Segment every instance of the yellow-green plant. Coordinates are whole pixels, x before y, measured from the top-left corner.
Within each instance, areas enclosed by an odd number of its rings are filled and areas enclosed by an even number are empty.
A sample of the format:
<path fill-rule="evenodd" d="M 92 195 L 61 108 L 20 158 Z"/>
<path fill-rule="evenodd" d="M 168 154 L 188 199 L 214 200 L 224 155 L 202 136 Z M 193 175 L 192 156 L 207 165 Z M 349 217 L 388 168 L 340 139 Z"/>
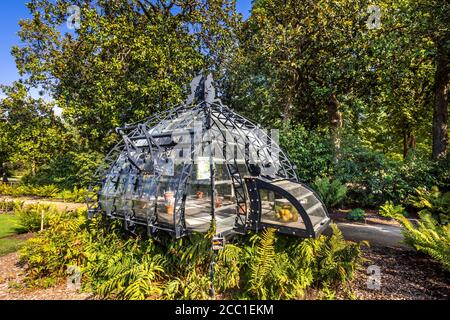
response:
<path fill-rule="evenodd" d="M 8 199 L 4 200 L 0 200 L 0 212 L 10 212 L 14 211 L 19 210 L 23 207 L 24 203 L 23 201 L 13 200 Z"/>
<path fill-rule="evenodd" d="M 424 212 L 431 214 L 439 223 L 443 224 L 447 224 L 450 220 L 450 192 L 443 193 L 435 186 L 428 190 L 425 188 L 416 188 L 416 195 L 410 196 L 408 199 L 409 203 L 413 205 L 416 208 Z"/>
<path fill-rule="evenodd" d="M 142 300 L 152 296 L 159 296 L 162 292 L 162 287 L 159 281 L 164 270 L 164 258 L 160 255 L 144 255 L 141 257 L 136 257 L 129 253 L 117 260 L 112 259 L 105 270 L 100 275 L 108 279 L 100 285 L 96 291 L 100 296 L 105 297 L 111 296 L 115 298 L 123 299 Z"/>
<path fill-rule="evenodd" d="M 82 226 L 87 223 L 86 210 L 81 210 L 66 212 L 55 211 L 46 212 L 48 227 L 36 236 L 27 241 L 20 251 L 21 260 L 26 263 L 27 278 L 32 283 L 43 279 L 47 277 L 62 277 L 66 276 L 66 268 L 71 265 L 82 266 L 86 260 L 85 246 L 89 239 L 88 235 L 84 230 Z"/>
<path fill-rule="evenodd" d="M 403 207 L 404 206 L 398 205 L 393 205 L 395 204 L 391 201 L 386 201 L 384 205 L 380 206 L 379 213 L 382 216 L 388 218 L 393 218 L 397 215 L 399 214 L 407 217 L 407 213 Z"/>
<path fill-rule="evenodd" d="M 420 218 L 416 225 L 401 215 L 397 215 L 396 219 L 401 223 L 404 228 L 403 233 L 405 239 L 404 241 L 416 249 L 416 250 L 424 252 L 443 265 L 446 269 L 450 271 L 450 224 L 444 225 L 437 222 L 429 212 L 425 211 L 419 212 Z"/>
<path fill-rule="evenodd" d="M 276 230 L 271 228 L 264 230 L 261 234 L 259 241 L 252 259 L 250 260 L 248 286 L 247 291 L 259 299 L 269 299 L 267 284 L 271 272 L 276 263 L 275 242 L 276 238 L 275 234 Z"/>
<path fill-rule="evenodd" d="M 46 228 L 48 227 L 51 216 L 59 214 L 59 212 L 54 205 L 36 203 L 38 204 L 29 204 L 18 207 L 14 210 L 14 214 L 18 216 L 19 220 L 19 225 L 26 231 L 32 232 L 39 231 L 41 227 Z"/>

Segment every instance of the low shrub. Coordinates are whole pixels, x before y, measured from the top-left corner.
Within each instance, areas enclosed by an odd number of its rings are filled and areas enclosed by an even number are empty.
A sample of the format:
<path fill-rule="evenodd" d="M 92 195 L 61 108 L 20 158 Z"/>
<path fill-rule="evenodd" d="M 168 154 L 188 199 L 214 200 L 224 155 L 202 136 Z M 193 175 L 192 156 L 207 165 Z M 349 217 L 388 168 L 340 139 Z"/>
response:
<path fill-rule="evenodd" d="M 347 214 L 347 219 L 350 220 L 359 221 L 364 220 L 365 216 L 365 213 L 363 209 L 359 208 L 356 208 L 352 210 Z"/>
<path fill-rule="evenodd" d="M 74 265 L 80 266 L 86 262 L 85 246 L 89 239 L 89 235 L 83 225 L 87 224 L 86 211 L 79 210 L 77 211 L 70 211 L 63 214 L 56 212 L 50 213 L 46 212 L 47 222 L 47 228 L 32 238 L 27 241 L 20 251 L 21 261 L 26 263 L 27 277 L 26 279 L 29 284 L 41 284 L 47 278 L 62 278 L 66 276 L 67 266 Z"/>
<path fill-rule="evenodd" d="M 75 188 L 72 190 L 64 190 L 60 192 L 56 195 L 56 198 L 61 199 L 64 201 L 81 203 L 85 202 L 88 195 L 89 194 L 88 190 L 89 189 L 73 187 Z"/>
<path fill-rule="evenodd" d="M 46 228 L 49 226 L 49 221 L 52 215 L 62 214 L 57 210 L 55 206 L 47 204 L 41 204 L 36 204 L 23 205 L 22 207 L 14 209 L 14 213 L 18 218 L 18 222 L 21 228 L 26 232 L 35 232 L 40 230 L 41 226 L 42 218 L 43 220 L 43 227 Z"/>
<path fill-rule="evenodd" d="M 348 186 L 347 199 L 346 204 L 353 206 L 359 206 L 363 207 L 379 205 L 383 203 L 387 200 L 391 200 L 390 193 L 387 189 L 392 187 L 397 174 L 396 162 L 386 159 L 384 155 L 367 149 L 359 145 L 353 144 L 348 144 L 341 150 L 341 156 L 335 167 L 335 177 L 344 183 Z"/>
<path fill-rule="evenodd" d="M 447 224 L 450 220 L 450 192 L 442 193 L 437 186 L 433 186 L 429 191 L 425 188 L 416 188 L 416 195 L 409 195 L 408 202 L 416 208 L 423 212 L 431 214 L 435 220 L 436 220 L 441 224 Z"/>
<path fill-rule="evenodd" d="M 448 191 L 450 184 L 450 156 L 445 160 L 433 161 L 415 154 L 410 154 L 406 160 L 395 160 L 387 158 L 383 153 L 377 152 L 364 147 L 362 143 L 355 143 L 355 138 L 344 140 L 339 160 L 334 167 L 332 176 L 348 186 L 346 205 L 365 207 L 377 207 L 389 200 L 407 206 L 409 196 L 415 194 L 417 188 L 422 187 L 429 189 L 434 185 Z"/>
<path fill-rule="evenodd" d="M 8 199 L 6 200 L 0 200 L 0 212 L 11 212 L 15 210 L 17 210 L 23 207 L 24 203 L 23 201 L 14 200 L 10 200 Z"/>
<path fill-rule="evenodd" d="M 88 189 L 75 187 L 71 190 L 64 190 L 60 191 L 57 186 L 53 185 L 33 186 L 35 185 L 19 185 L 15 186 L 7 184 L 0 183 L 0 194 L 4 195 L 17 196 L 35 196 L 49 198 L 61 199 L 65 201 L 72 202 L 77 202 L 81 203 L 86 201 L 86 196 L 94 196 L 95 192 L 88 193 Z"/>
<path fill-rule="evenodd" d="M 318 193 L 325 204 L 329 208 L 334 207 L 340 203 L 344 200 L 347 193 L 347 187 L 338 180 L 334 180 L 332 181 L 328 178 L 316 178 L 313 185 L 314 188 Z"/>
<path fill-rule="evenodd" d="M 396 214 L 395 219 L 405 228 L 402 232 L 404 236 L 405 242 L 417 250 L 425 253 L 443 265 L 443 267 L 450 271 L 450 225 L 448 222 L 448 217 L 450 212 L 449 193 L 441 193 L 437 187 L 433 187 L 430 191 L 424 188 L 418 188 L 416 195 L 409 198 L 410 203 L 420 210 L 418 213 L 420 218 L 417 223 L 413 223 L 401 214 Z"/>
<path fill-rule="evenodd" d="M 299 125 L 286 125 L 280 129 L 280 145 L 288 154 L 290 159 L 297 169 L 296 170 L 301 180 L 308 184 L 313 183 L 316 177 L 321 176 L 329 176 L 333 171 L 333 155 L 332 148 L 326 130 L 309 130 Z"/>
<path fill-rule="evenodd" d="M 408 216 L 408 215 L 404 208 L 400 205 L 396 205 L 391 201 L 387 201 L 384 205 L 380 207 L 379 212 L 380 215 L 387 218 L 394 218 L 398 215 Z"/>
<path fill-rule="evenodd" d="M 0 183 L 0 194 L 4 195 L 19 196 L 29 196 L 50 197 L 54 197 L 58 194 L 59 190 L 55 185 L 36 186 L 32 185 L 12 185 Z"/>

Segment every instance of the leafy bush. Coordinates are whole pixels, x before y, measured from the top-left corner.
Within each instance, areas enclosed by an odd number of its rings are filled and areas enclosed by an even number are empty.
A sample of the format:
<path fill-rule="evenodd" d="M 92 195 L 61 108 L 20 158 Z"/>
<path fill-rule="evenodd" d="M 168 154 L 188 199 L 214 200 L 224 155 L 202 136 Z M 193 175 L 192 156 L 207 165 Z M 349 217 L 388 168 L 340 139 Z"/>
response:
<path fill-rule="evenodd" d="M 374 152 L 360 146 L 352 145 L 344 147 L 341 153 L 341 157 L 337 163 L 335 169 L 335 177 L 347 185 L 349 189 L 347 195 L 347 204 L 354 205 L 365 206 L 381 204 L 389 197 L 389 193 L 386 188 L 391 188 L 396 178 L 396 162 L 388 160 L 380 153 Z"/>
<path fill-rule="evenodd" d="M 86 201 L 87 195 L 94 196 L 96 192 L 91 192 L 90 195 L 86 188 L 82 188 L 74 187 L 73 190 L 64 190 L 60 191 L 57 186 L 53 185 L 44 185 L 40 186 L 28 185 L 20 185 L 16 186 L 0 183 L 0 194 L 6 195 L 17 196 L 33 196 L 53 198 L 71 202 L 77 202 L 81 203 Z"/>
<path fill-rule="evenodd" d="M 0 183 L 0 194 L 6 195 L 17 196 L 30 196 L 51 197 L 55 197 L 60 190 L 54 185 L 39 186 L 27 185 L 17 185 L 17 186 Z"/>
<path fill-rule="evenodd" d="M 450 219 L 450 192 L 442 193 L 437 186 L 433 186 L 430 191 L 425 188 L 416 188 L 416 195 L 411 195 L 408 199 L 409 203 L 413 205 L 415 208 L 419 209 L 423 212 L 431 214 L 439 223 L 443 224 L 447 224 Z"/>
<path fill-rule="evenodd" d="M 52 213 L 46 212 L 48 227 L 42 232 L 27 241 L 20 251 L 21 261 L 26 263 L 27 277 L 27 281 L 32 284 L 40 284 L 48 278 L 61 278 L 66 276 L 66 272 L 67 266 L 73 265 L 80 266 L 86 263 L 85 245 L 88 243 L 89 235 L 83 226 L 87 223 L 86 210 L 79 210 L 77 211 L 70 211 L 63 214 L 59 212 L 53 211 Z"/>
<path fill-rule="evenodd" d="M 332 181 L 328 178 L 316 178 L 314 185 L 315 190 L 317 191 L 327 207 L 330 208 L 334 207 L 343 201 L 346 195 L 347 191 L 347 187 L 338 180 L 334 180 Z"/>
<path fill-rule="evenodd" d="M 355 205 L 364 207 L 369 206 L 375 207 L 383 204 L 387 201 L 395 201 L 406 206 L 408 197 L 413 194 L 418 187 L 425 187 L 429 189 L 434 185 L 444 188 L 450 187 L 450 157 L 446 159 L 438 161 L 433 161 L 426 158 L 422 158 L 417 155 L 412 155 L 403 161 L 389 159 L 382 153 L 373 151 L 365 147 L 360 143 L 355 143 L 355 137 L 348 141 L 344 141 L 341 153 L 341 157 L 334 167 L 334 176 L 349 187 L 346 203 L 350 205 Z"/>
<path fill-rule="evenodd" d="M 89 193 L 87 189 L 86 188 L 82 188 L 74 187 L 74 189 L 72 190 L 64 190 L 60 192 L 56 195 L 56 198 L 61 199 L 65 201 L 72 202 L 76 202 L 81 203 L 86 201 L 86 197 L 87 197 Z"/>
<path fill-rule="evenodd" d="M 53 185 L 44 185 L 46 186 L 41 186 L 31 187 L 30 194 L 42 197 L 54 197 L 58 194 L 59 190 L 57 186 Z"/>
<path fill-rule="evenodd" d="M 365 213 L 363 209 L 359 208 L 355 208 L 347 214 L 347 218 L 348 220 L 352 220 L 357 221 L 364 220 L 365 216 Z"/>
<path fill-rule="evenodd" d="M 5 183 L 1 183 L 0 181 L 0 194 L 3 195 L 15 195 L 13 193 L 15 189 L 12 185 Z"/>
<path fill-rule="evenodd" d="M 250 298 L 257 299 L 289 299 L 302 298 L 306 289 L 315 283 L 324 286 L 335 285 L 352 279 L 354 272 L 361 261 L 361 245 L 367 245 L 366 241 L 359 244 L 346 242 L 341 233 L 335 224 L 331 224 L 333 234 L 329 237 L 321 236 L 316 239 L 306 239 L 302 241 L 295 240 L 291 241 L 276 237 L 274 229 L 267 229 L 260 235 L 255 235 L 257 244 L 247 249 L 250 257 L 245 259 L 248 273 L 247 292 Z"/>
<path fill-rule="evenodd" d="M 380 207 L 379 212 L 381 216 L 389 218 L 393 218 L 398 215 L 402 215 L 406 217 L 408 215 L 404 208 L 400 205 L 396 205 L 391 201 L 387 201 L 384 205 Z"/>
<path fill-rule="evenodd" d="M 94 275 L 103 281 L 98 281 L 98 285 L 93 287 L 95 292 L 102 297 L 112 297 L 118 299 L 144 299 L 150 296 L 158 296 L 162 293 L 163 289 L 161 281 L 166 262 L 164 257 L 160 254 L 154 253 L 153 242 L 149 241 L 139 244 L 135 240 L 131 240 L 124 243 L 123 250 L 115 250 L 111 256 L 97 256 L 97 260 L 89 262 L 92 267 L 86 270 L 91 277 Z M 95 255 L 97 251 L 96 244 L 91 244 L 92 248 L 87 252 Z M 139 250 L 134 249 L 133 246 L 144 246 Z"/>
<path fill-rule="evenodd" d="M 416 250 L 424 252 L 443 265 L 446 269 L 450 271 L 450 224 L 448 223 L 450 211 L 450 192 L 444 193 L 440 192 L 436 186 L 429 190 L 422 188 L 416 189 L 417 195 L 409 197 L 409 202 L 418 209 L 423 209 L 418 212 L 420 218 L 416 225 L 400 214 L 395 214 L 395 219 L 401 223 L 404 228 L 402 232 L 405 238 L 405 242 L 415 248 Z"/>
<path fill-rule="evenodd" d="M 333 170 L 332 163 L 333 159 L 331 146 L 326 131 L 307 131 L 304 127 L 300 126 L 285 125 L 280 131 L 280 145 L 288 154 L 290 159 L 297 168 L 296 170 L 300 179 L 307 183 L 312 183 L 317 176 L 329 176 Z"/>
<path fill-rule="evenodd" d="M 87 187 L 94 173 L 103 157 L 100 153 L 94 151 L 82 152 L 71 151 L 48 162 L 46 164 L 39 168 L 35 175 L 26 175 L 23 179 L 24 184 L 37 185 L 47 185 L 51 184 L 56 185 L 61 189 L 71 189 L 74 187 Z"/>

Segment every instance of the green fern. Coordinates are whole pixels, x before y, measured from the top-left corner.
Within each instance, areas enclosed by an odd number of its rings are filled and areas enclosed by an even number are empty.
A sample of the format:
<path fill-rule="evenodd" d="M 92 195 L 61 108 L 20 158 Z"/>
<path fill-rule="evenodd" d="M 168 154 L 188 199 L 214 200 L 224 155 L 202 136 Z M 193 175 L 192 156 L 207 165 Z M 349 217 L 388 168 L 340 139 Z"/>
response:
<path fill-rule="evenodd" d="M 218 290 L 223 291 L 233 288 L 237 289 L 240 285 L 240 272 L 243 265 L 243 262 L 241 257 L 242 253 L 242 249 L 235 245 L 231 244 L 227 244 L 224 249 L 219 252 L 215 266 L 215 286 Z"/>
<path fill-rule="evenodd" d="M 250 266 L 251 273 L 249 278 L 247 291 L 258 299 L 267 299 L 268 295 L 267 289 L 265 285 L 266 278 L 275 264 L 276 263 L 275 259 L 276 257 L 274 244 L 275 242 L 275 235 L 276 229 L 268 228 L 263 231 L 260 237 L 260 240 L 256 248 L 256 252 Z"/>
<path fill-rule="evenodd" d="M 406 217 L 407 213 L 404 208 L 400 205 L 396 205 L 391 201 L 386 201 L 384 205 L 380 207 L 379 214 L 384 217 L 388 218 L 392 218 L 400 214 Z"/>
<path fill-rule="evenodd" d="M 430 191 L 425 188 L 416 188 L 416 196 L 410 196 L 408 199 L 409 203 L 413 205 L 414 207 L 430 214 L 441 224 L 446 224 L 450 222 L 450 192 L 443 193 L 437 188 L 439 187 L 433 186 Z"/>
<path fill-rule="evenodd" d="M 141 260 L 134 258 L 136 257 L 127 256 L 110 266 L 101 275 L 108 279 L 98 287 L 97 292 L 99 295 L 104 297 L 113 296 L 120 299 L 126 299 L 141 300 L 153 295 L 157 295 L 161 294 L 162 290 L 160 285 L 157 281 L 161 273 L 164 273 L 164 260 L 161 256 L 145 257 Z"/>
<path fill-rule="evenodd" d="M 415 248 L 416 250 L 424 252 L 443 265 L 448 270 L 450 270 L 450 224 L 445 225 L 441 225 L 434 219 L 430 213 L 423 211 L 419 214 L 421 219 L 417 222 L 417 226 L 414 226 L 407 218 L 397 214 L 396 219 L 401 223 L 404 228 L 403 234 L 405 238 L 405 242 Z"/>
<path fill-rule="evenodd" d="M 338 180 L 334 180 L 332 181 L 328 178 L 316 178 L 313 185 L 315 189 L 319 194 L 326 206 L 330 208 L 334 207 L 340 203 L 345 199 L 347 192 L 347 187 Z"/>

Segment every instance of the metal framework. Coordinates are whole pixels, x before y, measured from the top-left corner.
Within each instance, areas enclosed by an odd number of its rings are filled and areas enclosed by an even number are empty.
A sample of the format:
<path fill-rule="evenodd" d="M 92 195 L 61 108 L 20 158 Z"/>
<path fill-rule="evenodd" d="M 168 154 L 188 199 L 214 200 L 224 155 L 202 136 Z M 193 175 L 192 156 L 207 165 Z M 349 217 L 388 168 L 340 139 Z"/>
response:
<path fill-rule="evenodd" d="M 211 75 L 206 76 L 200 75 L 191 82 L 191 93 L 181 105 L 147 119 L 141 123 L 128 125 L 115 129 L 123 138 L 108 154 L 95 174 L 93 186 L 98 185 L 98 202 L 88 198 L 88 217 L 102 211 L 107 217 L 124 219 L 127 230 L 133 231 L 138 224 L 147 227 L 149 235 L 153 235 L 160 230 L 169 232 L 178 238 L 195 231 L 205 232 L 214 221 L 216 225 L 216 233 L 223 236 L 233 233 L 244 233 L 249 229 L 258 230 L 265 227 L 273 227 L 281 232 L 303 237 L 316 237 L 329 224 L 329 218 L 325 206 L 314 191 L 300 182 L 294 167 L 274 139 L 258 125 L 228 108 L 216 96 Z"/>

